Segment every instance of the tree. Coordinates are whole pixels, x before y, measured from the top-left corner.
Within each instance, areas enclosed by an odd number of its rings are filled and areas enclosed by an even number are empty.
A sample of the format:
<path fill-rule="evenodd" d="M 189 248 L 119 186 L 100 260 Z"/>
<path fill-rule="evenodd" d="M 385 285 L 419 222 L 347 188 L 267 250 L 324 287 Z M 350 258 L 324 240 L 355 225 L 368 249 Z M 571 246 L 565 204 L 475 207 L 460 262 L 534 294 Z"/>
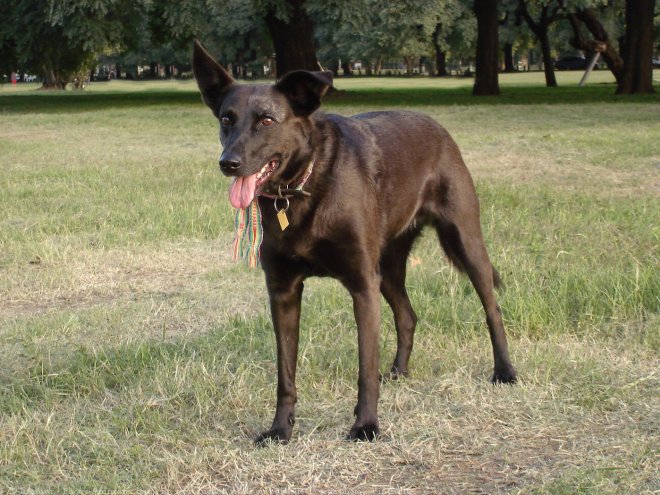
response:
<path fill-rule="evenodd" d="M 161 0 L 148 5 L 148 28 L 139 47 L 135 51 L 133 60 L 140 60 L 144 63 L 154 62 L 167 63 L 172 61 L 182 64 L 190 60 L 190 47 L 194 38 L 200 39 L 206 48 L 231 69 L 235 77 L 244 76 L 249 64 L 262 65 L 269 65 L 272 58 L 273 48 L 264 19 L 263 10 L 259 10 L 255 1 L 235 0 L 209 0 L 205 2 L 181 2 L 177 0 Z"/>
<path fill-rule="evenodd" d="M 82 78 L 86 76 L 99 54 L 113 47 L 118 47 L 131 37 L 131 32 L 140 16 L 139 3 L 128 0 L 63 0 L 56 2 L 52 0 L 18 0 L 10 5 L 2 45 L 4 50 L 11 46 L 15 62 L 24 69 L 41 75 L 44 88 L 62 89 L 75 78 Z"/>
<path fill-rule="evenodd" d="M 314 39 L 314 24 L 306 9 L 305 0 L 280 0 L 276 2 L 267 2 L 267 9 L 265 17 L 265 21 L 271 36 L 275 50 L 277 75 L 281 76 L 291 71 L 299 69 L 314 70 L 319 70 Z"/>
<path fill-rule="evenodd" d="M 473 8 L 477 19 L 477 39 L 475 83 L 473 89 L 473 95 L 496 95 L 500 94 L 498 78 L 498 71 L 499 67 L 498 58 L 499 45 L 498 38 L 498 17 L 497 0 L 474 0 L 474 4 Z"/>
<path fill-rule="evenodd" d="M 562 6 L 554 0 L 518 0 L 518 11 L 538 40 L 540 45 L 542 54 L 546 84 L 549 87 L 556 87 L 557 84 L 554 72 L 554 65 L 551 53 L 550 40 L 548 34 L 550 25 L 554 22 L 561 18 L 561 13 Z M 532 15 L 529 9 L 534 9 L 536 16 L 536 20 Z"/>
<path fill-rule="evenodd" d="M 624 66 L 622 76 L 618 83 L 617 94 L 653 93 L 652 74 L 653 39 L 653 24 L 655 0 L 626 0 L 626 26 L 625 43 L 623 49 Z"/>
<path fill-rule="evenodd" d="M 579 5 L 571 6 L 567 0 L 558 0 L 558 3 L 564 8 L 568 20 L 573 31 L 573 36 L 571 43 L 574 47 L 586 53 L 592 53 L 597 50 L 601 52 L 601 55 L 618 82 L 622 78 L 624 61 L 621 57 L 614 41 L 602 23 L 599 19 L 599 14 L 594 5 L 584 7 Z M 584 25 L 593 37 L 593 41 L 588 39 L 582 34 L 581 25 Z M 614 5 L 605 5 L 610 13 L 617 10 Z"/>
<path fill-rule="evenodd" d="M 319 51 L 324 59 L 331 67 L 336 64 L 336 60 L 324 58 L 328 56 L 341 58 L 344 63 L 348 59 L 361 61 L 369 69 L 372 63 L 377 67 L 380 60 L 395 59 L 405 59 L 409 73 L 417 59 L 431 54 L 430 42 L 439 20 L 448 12 L 447 6 L 456 4 L 456 0 L 400 0 L 396 2 L 389 0 L 361 0 L 357 1 L 335 0 L 309 0 L 310 10 L 317 22 L 317 38 L 321 47 Z"/>
<path fill-rule="evenodd" d="M 16 43 L 12 33 L 13 29 L 12 25 L 13 15 L 12 7 L 9 2 L 0 2 L 0 81 L 3 75 L 8 75 L 19 67 L 17 59 Z"/>
<path fill-rule="evenodd" d="M 196 1 L 161 0 L 150 3 L 150 16 L 163 22 L 154 24 L 154 30 L 159 30 L 190 48 L 193 38 L 199 38 L 210 52 L 226 64 L 242 65 L 270 55 L 274 48 L 278 75 L 282 75 L 289 71 L 297 69 L 318 70 L 314 38 L 314 24 L 307 11 L 306 0 L 218 0 Z M 265 39 L 263 32 L 270 33 L 270 40 Z"/>
<path fill-rule="evenodd" d="M 499 40 L 502 44 L 502 48 L 504 61 L 504 72 L 510 73 L 515 71 L 514 58 L 514 43 L 516 39 L 519 26 L 520 26 L 519 17 L 515 15 L 515 11 L 511 12 L 507 9 L 509 2 L 504 1 L 502 6 L 505 10 L 504 18 L 499 23 Z"/>
<path fill-rule="evenodd" d="M 473 61 L 475 57 L 477 38 L 477 21 L 474 14 L 473 5 L 473 0 L 461 0 L 459 3 L 459 12 L 452 24 L 446 32 L 445 39 L 448 49 L 448 57 L 455 62 L 461 62 L 464 60 Z"/>
<path fill-rule="evenodd" d="M 465 15 L 465 9 L 463 4 L 457 0 L 444 1 L 440 3 L 439 8 L 436 14 L 438 20 L 432 34 L 432 42 L 434 51 L 436 66 L 436 75 L 445 77 L 448 73 L 446 65 L 447 61 L 447 55 L 451 48 L 452 33 L 457 29 L 459 19 Z M 464 39 L 465 35 L 460 37 Z"/>
<path fill-rule="evenodd" d="M 587 52 L 600 51 L 609 68 L 617 80 L 617 94 L 649 93 L 653 92 L 652 77 L 652 59 L 653 53 L 655 0 L 625 0 L 625 32 L 619 51 L 610 32 L 604 27 L 603 18 L 607 21 L 608 16 L 620 17 L 624 7 L 619 0 L 585 0 L 570 2 L 566 0 L 557 0 L 565 9 L 574 34 L 572 45 Z M 581 30 L 583 24 L 593 36 L 593 40 L 586 39 Z"/>
<path fill-rule="evenodd" d="M 432 35 L 432 40 L 435 52 L 436 72 L 436 76 L 445 76 L 449 75 L 446 65 L 447 53 L 447 49 L 443 45 L 444 37 L 441 38 L 443 27 L 442 23 L 438 23 Z"/>

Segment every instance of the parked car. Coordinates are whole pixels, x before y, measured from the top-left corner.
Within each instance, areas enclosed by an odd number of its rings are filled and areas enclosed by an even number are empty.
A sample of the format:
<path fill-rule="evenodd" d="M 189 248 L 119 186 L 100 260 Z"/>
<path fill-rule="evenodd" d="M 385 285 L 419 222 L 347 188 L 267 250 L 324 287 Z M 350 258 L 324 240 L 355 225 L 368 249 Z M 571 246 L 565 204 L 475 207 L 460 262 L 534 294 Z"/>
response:
<path fill-rule="evenodd" d="M 585 70 L 588 65 L 588 60 L 582 57 L 576 56 L 567 56 L 560 59 L 555 62 L 555 69 L 560 70 Z"/>

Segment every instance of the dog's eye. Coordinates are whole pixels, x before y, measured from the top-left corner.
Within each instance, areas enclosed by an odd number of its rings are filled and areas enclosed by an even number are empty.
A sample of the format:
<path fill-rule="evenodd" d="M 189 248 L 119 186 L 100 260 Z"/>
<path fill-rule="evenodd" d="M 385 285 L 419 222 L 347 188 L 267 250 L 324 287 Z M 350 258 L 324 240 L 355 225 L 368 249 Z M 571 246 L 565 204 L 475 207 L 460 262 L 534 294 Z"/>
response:
<path fill-rule="evenodd" d="M 269 117 L 266 117 L 261 120 L 261 125 L 267 127 L 265 126 L 269 126 L 275 123 L 274 119 L 273 119 Z"/>
<path fill-rule="evenodd" d="M 232 121 L 229 117 L 225 116 L 224 115 L 221 119 L 221 124 L 224 126 L 230 126 L 232 125 Z"/>

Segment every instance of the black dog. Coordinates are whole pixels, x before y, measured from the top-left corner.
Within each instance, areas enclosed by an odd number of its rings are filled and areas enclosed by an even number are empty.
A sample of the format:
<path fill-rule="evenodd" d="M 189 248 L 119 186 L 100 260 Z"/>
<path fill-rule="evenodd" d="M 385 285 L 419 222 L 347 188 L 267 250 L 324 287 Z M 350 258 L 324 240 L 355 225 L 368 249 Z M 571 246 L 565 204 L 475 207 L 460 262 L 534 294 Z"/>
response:
<path fill-rule="evenodd" d="M 276 412 L 272 427 L 256 439 L 258 444 L 270 439 L 283 442 L 289 441 L 294 423 L 295 381 L 303 281 L 309 276 L 330 276 L 339 280 L 351 293 L 358 332 L 359 358 L 358 401 L 355 410 L 356 420 L 347 437 L 354 440 L 373 440 L 378 434 L 380 293 L 392 308 L 397 334 L 397 351 L 389 378 L 407 374 L 416 321 L 405 287 L 406 261 L 414 242 L 425 225 L 433 226 L 450 261 L 469 276 L 485 309 L 494 355 L 493 382 L 513 383 L 517 377 L 510 361 L 502 319 L 492 288 L 500 281 L 489 259 L 480 228 L 479 206 L 472 180 L 455 143 L 444 128 L 423 114 L 399 111 L 366 113 L 349 118 L 317 112 L 322 95 L 332 86 L 332 73 L 296 71 L 286 75 L 274 85 L 239 85 L 197 42 L 194 47 L 193 68 L 203 99 L 220 122 L 220 138 L 223 148 L 219 167 L 225 175 L 236 177 L 230 189 L 230 202 L 237 208 L 247 208 L 256 198 L 263 213 L 263 240 L 259 256 L 265 274 L 277 344 L 278 379 Z"/>

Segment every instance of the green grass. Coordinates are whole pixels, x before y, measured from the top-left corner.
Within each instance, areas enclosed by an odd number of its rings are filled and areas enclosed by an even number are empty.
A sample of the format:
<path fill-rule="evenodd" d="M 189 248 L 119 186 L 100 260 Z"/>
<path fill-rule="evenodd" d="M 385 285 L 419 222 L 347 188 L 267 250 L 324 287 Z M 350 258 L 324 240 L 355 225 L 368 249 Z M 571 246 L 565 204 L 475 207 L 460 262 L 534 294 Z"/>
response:
<path fill-rule="evenodd" d="M 326 110 L 346 114 L 392 106 L 416 108 L 433 116 L 453 134 L 477 183 L 487 244 L 507 288 L 498 294 L 521 383 L 512 387 L 492 387 L 486 382 L 493 363 L 483 313 L 471 285 L 448 266 L 430 232 L 417 244 L 409 266 L 408 287 L 419 321 L 410 379 L 383 385 L 380 412 L 383 438 L 374 444 L 349 444 L 342 440 L 352 422 L 357 376 L 356 338 L 350 298 L 337 282 L 315 279 L 306 284 L 301 328 L 298 419 L 291 446 L 255 450 L 251 439 L 271 422 L 275 396 L 275 350 L 262 275 L 230 260 L 232 214 L 226 197 L 228 182 L 217 173 L 217 128 L 209 111 L 202 106 L 192 82 L 94 85 L 85 94 L 31 92 L 25 86 L 0 88 L 0 461 L 0 491 L 198 493 L 221 490 L 231 493 L 493 493 L 552 494 L 655 493 L 658 489 L 658 368 L 660 293 L 659 261 L 658 97 L 618 98 L 606 72 L 599 72 L 588 88 L 576 88 L 575 73 L 561 74 L 560 89 L 542 88 L 539 73 L 505 76 L 501 98 L 471 98 L 466 79 L 351 79 L 336 82 L 343 92 L 328 99 Z M 382 370 L 392 361 L 396 340 L 390 313 L 384 305 L 381 344 Z"/>

